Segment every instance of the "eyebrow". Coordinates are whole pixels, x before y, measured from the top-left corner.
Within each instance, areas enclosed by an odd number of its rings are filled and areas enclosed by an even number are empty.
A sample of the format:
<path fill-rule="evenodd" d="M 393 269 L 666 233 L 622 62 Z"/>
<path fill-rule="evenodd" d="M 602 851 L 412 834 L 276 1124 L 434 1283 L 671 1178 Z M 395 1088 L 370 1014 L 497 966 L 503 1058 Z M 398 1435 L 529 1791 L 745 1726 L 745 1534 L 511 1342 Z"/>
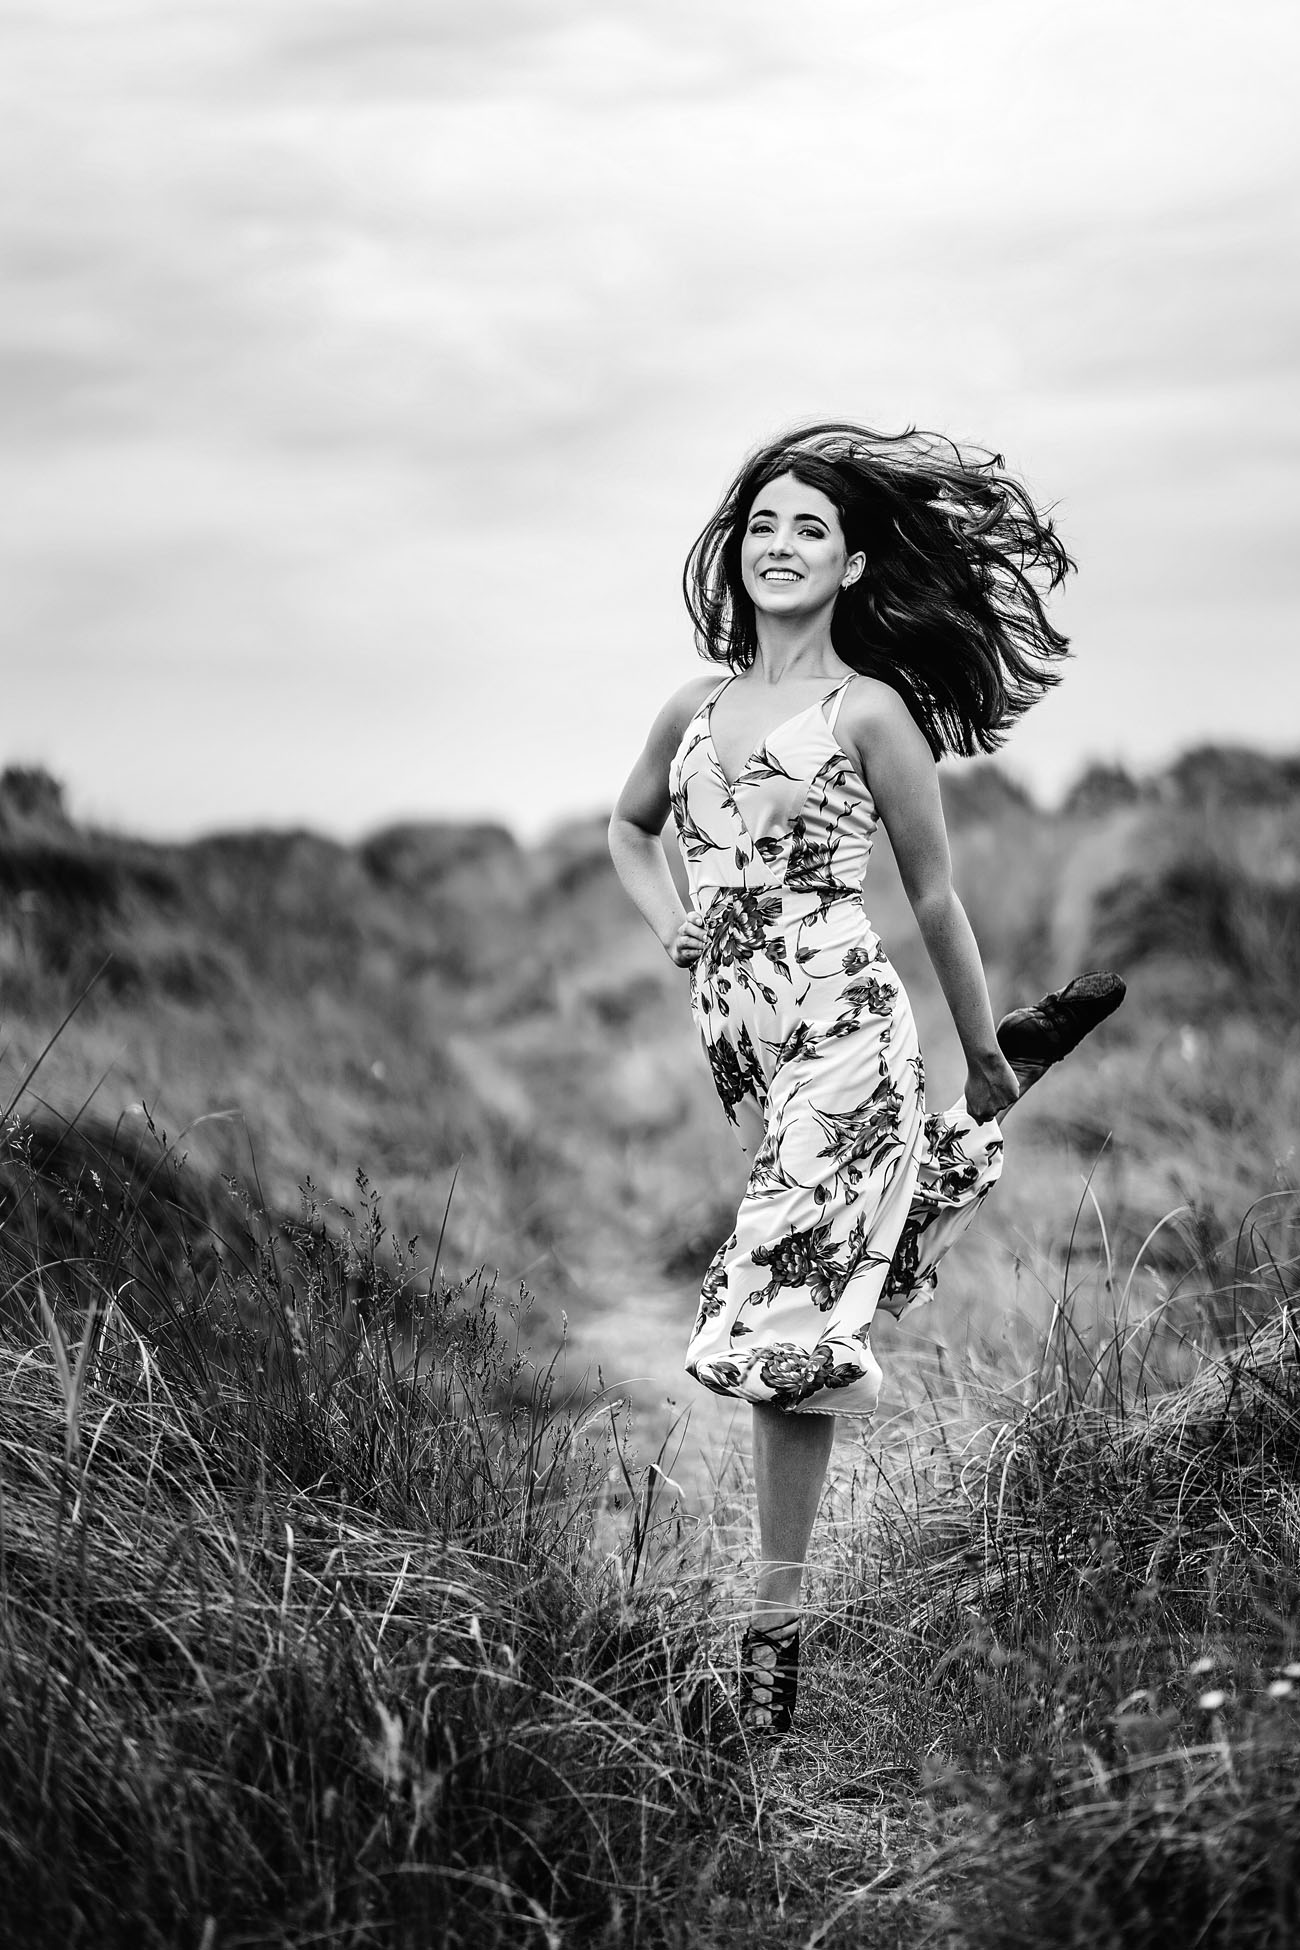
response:
<path fill-rule="evenodd" d="M 797 513 L 793 518 L 797 521 L 814 521 L 825 528 L 829 525 L 826 519 L 810 511 Z M 748 519 L 752 520 L 761 516 L 773 520 L 778 519 L 775 511 L 763 508 L 753 508 Z"/>

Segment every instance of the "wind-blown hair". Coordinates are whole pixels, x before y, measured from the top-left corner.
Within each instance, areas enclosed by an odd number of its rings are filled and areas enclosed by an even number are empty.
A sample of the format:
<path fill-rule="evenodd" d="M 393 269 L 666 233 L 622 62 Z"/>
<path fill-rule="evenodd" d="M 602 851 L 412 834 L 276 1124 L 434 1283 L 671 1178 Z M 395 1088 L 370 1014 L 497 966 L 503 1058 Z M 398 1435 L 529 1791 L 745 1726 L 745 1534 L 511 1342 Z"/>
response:
<path fill-rule="evenodd" d="M 682 584 L 701 655 L 743 671 L 753 664 L 757 647 L 755 609 L 741 578 L 741 542 L 757 492 L 784 474 L 824 492 L 839 511 L 848 553 L 865 553 L 865 573 L 836 599 L 831 628 L 834 650 L 849 667 L 887 682 L 902 696 L 935 755 L 996 750 L 1014 722 L 1060 677 L 1054 665 L 1068 654 L 1068 640 L 1048 622 L 1036 580 L 1052 590 L 1074 566 L 1047 515 L 1038 513 L 1023 487 L 1003 471 L 1003 459 L 915 429 L 892 436 L 851 424 L 817 423 L 793 430 L 750 456 L 690 551 Z"/>

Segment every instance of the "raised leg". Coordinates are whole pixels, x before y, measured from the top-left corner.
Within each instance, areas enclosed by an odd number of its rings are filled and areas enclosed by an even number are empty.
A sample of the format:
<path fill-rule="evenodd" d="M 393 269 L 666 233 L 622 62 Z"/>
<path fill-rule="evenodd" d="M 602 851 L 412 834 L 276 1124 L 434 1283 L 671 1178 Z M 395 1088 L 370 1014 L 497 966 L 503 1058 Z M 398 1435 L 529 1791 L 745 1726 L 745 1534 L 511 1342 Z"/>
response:
<path fill-rule="evenodd" d="M 1110 971 L 1087 971 L 1028 1007 L 1017 1008 L 1002 1018 L 997 1027 L 997 1041 L 1019 1080 L 1021 1094 L 1082 1041 L 1087 1034 L 1121 1005 L 1127 988 L 1123 978 Z"/>

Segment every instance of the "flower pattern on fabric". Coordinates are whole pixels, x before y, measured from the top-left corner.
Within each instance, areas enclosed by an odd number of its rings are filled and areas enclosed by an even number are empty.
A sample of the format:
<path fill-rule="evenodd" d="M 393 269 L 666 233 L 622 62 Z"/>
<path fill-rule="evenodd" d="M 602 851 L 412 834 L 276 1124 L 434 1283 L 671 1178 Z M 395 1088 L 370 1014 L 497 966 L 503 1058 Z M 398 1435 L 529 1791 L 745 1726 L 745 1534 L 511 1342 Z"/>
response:
<path fill-rule="evenodd" d="M 698 1332 L 703 1325 L 722 1311 L 725 1304 L 726 1273 L 725 1264 L 727 1256 L 737 1243 L 734 1232 L 723 1244 L 713 1256 L 702 1283 L 700 1307 L 694 1332 Z"/>
<path fill-rule="evenodd" d="M 771 754 L 764 743 L 749 758 L 738 776 L 732 791 L 744 786 L 759 784 L 771 779 L 791 780 L 792 776 Z"/>
<path fill-rule="evenodd" d="M 804 818 L 800 815 L 792 823 L 790 834 L 791 843 L 786 858 L 785 884 L 794 891 L 816 890 L 834 876 L 836 841 L 830 836 L 818 839 L 811 838 Z"/>
<path fill-rule="evenodd" d="M 765 1125 L 731 1234 L 706 1272 L 687 1358 L 687 1370 L 713 1392 L 801 1411 L 870 1414 L 882 1383 L 869 1332 L 878 1305 L 897 1315 L 932 1292 L 938 1260 L 973 1215 L 1001 1170 L 1002 1144 L 996 1124 L 974 1125 L 961 1105 L 942 1115 L 926 1112 L 923 1067 L 908 999 L 862 909 L 860 892 L 877 818 L 870 792 L 834 736 L 823 700 L 771 730 L 729 786 L 712 743 L 714 691 L 689 727 L 671 767 L 670 798 L 696 910 L 705 918 L 705 945 L 690 978 L 693 1011 L 723 1108 L 733 1124 L 742 1101 L 761 1112 Z"/>
<path fill-rule="evenodd" d="M 708 1045 L 707 1052 L 714 1080 L 724 1111 L 732 1123 L 736 1124 L 735 1107 L 752 1095 L 760 1104 L 766 1093 L 763 1073 L 746 1025 L 741 1023 L 734 1041 L 728 1038 L 719 1038 Z"/>
<path fill-rule="evenodd" d="M 768 932 L 780 919 L 780 897 L 770 894 L 763 896 L 745 891 L 719 905 L 706 952 L 710 965 L 715 969 L 739 967 L 744 976 L 755 954 L 767 946 Z M 774 964 L 787 974 L 779 938 L 774 943 Z"/>
<path fill-rule="evenodd" d="M 828 1222 L 801 1232 L 793 1232 L 768 1246 L 756 1247 L 751 1256 L 755 1266 L 768 1268 L 772 1276 L 766 1286 L 751 1293 L 747 1302 L 751 1306 L 769 1302 L 782 1287 L 808 1287 L 813 1304 L 822 1312 L 830 1307 L 843 1282 L 844 1270 L 837 1262 Z"/>
<path fill-rule="evenodd" d="M 824 1204 L 839 1192 L 847 1205 L 855 1202 L 862 1180 L 878 1168 L 892 1175 L 888 1168 L 899 1148 L 898 1134 L 904 1101 L 885 1073 L 871 1097 L 850 1111 L 840 1112 L 811 1109 L 811 1115 L 829 1141 L 819 1149 L 816 1157 L 832 1161 L 827 1173 L 812 1190 L 818 1204 Z"/>

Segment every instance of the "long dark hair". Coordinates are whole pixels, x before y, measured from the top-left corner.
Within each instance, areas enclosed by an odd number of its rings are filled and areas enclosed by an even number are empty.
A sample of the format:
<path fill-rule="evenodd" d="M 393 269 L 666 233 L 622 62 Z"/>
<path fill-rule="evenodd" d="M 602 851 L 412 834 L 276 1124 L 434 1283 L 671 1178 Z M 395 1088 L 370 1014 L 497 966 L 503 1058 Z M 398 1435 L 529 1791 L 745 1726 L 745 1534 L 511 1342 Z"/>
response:
<path fill-rule="evenodd" d="M 892 436 L 851 424 L 817 423 L 793 430 L 750 456 L 688 555 L 682 585 L 702 655 L 741 671 L 752 666 L 757 650 L 756 613 L 741 576 L 741 542 L 754 497 L 769 482 L 786 474 L 825 493 L 839 512 L 848 552 L 866 554 L 866 571 L 836 600 L 830 632 L 837 655 L 854 670 L 880 678 L 900 693 L 935 754 L 989 752 L 1000 746 L 1010 726 L 1061 676 L 1056 664 L 1068 654 L 1068 640 L 1048 622 L 1035 578 L 1052 590 L 1074 566 L 1047 515 L 1037 512 L 1024 488 L 1003 471 L 1002 456 L 961 448 L 945 437 L 910 429 Z"/>

